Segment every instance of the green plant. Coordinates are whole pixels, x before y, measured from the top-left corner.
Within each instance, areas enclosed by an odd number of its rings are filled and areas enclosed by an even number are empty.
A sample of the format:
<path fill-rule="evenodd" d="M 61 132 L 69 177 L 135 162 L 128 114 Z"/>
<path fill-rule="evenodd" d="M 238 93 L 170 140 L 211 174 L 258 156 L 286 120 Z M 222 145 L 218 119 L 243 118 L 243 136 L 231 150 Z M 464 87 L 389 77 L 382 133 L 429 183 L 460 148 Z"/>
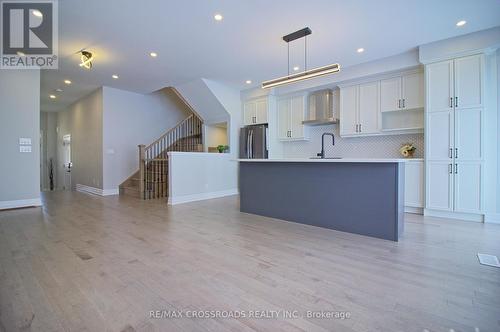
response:
<path fill-rule="evenodd" d="M 228 150 L 229 148 L 229 146 L 227 145 L 219 145 L 218 144 L 217 149 L 220 152 L 218 153 L 222 153 Z"/>

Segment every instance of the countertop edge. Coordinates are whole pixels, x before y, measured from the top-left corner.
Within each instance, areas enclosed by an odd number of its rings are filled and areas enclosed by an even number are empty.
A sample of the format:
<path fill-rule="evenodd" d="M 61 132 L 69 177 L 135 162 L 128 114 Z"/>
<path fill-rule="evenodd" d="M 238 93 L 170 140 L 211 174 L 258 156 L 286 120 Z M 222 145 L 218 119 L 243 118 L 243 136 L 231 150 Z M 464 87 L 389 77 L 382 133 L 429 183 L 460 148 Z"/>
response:
<path fill-rule="evenodd" d="M 405 159 L 400 159 L 392 158 L 394 159 L 374 158 L 373 159 L 367 158 L 353 158 L 331 159 L 317 159 L 295 158 L 291 158 L 287 159 L 236 159 L 233 161 L 244 162 L 290 162 L 303 163 L 316 162 L 325 163 L 323 162 L 332 163 L 404 163 L 413 161 L 416 162 L 420 161 L 423 162 L 423 159 L 419 158 Z"/>

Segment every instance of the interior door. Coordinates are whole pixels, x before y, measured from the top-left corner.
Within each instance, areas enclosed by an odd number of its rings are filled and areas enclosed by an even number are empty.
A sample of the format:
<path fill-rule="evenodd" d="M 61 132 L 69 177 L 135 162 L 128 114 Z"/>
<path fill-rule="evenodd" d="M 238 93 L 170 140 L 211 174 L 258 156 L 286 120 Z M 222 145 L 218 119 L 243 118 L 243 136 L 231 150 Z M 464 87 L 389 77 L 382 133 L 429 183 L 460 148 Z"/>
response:
<path fill-rule="evenodd" d="M 426 200 L 427 202 L 426 207 L 430 209 L 449 211 L 453 210 L 453 165 L 452 161 L 428 161 L 427 164 L 426 174 L 427 184 Z"/>
<path fill-rule="evenodd" d="M 404 109 L 409 109 L 424 108 L 424 88 L 423 73 L 414 73 L 412 74 L 404 75 L 402 78 L 402 105 Z"/>
<path fill-rule="evenodd" d="M 401 99 L 401 77 L 396 77 L 394 78 L 386 79 L 380 81 L 380 92 L 381 90 L 380 97 L 380 107 L 382 112 L 388 111 L 399 110 L 400 108 L 399 100 Z"/>
<path fill-rule="evenodd" d="M 358 131 L 362 134 L 375 133 L 379 132 L 378 120 L 379 108 L 379 82 L 370 82 L 372 83 L 359 84 L 359 127 Z"/>
<path fill-rule="evenodd" d="M 267 113 L 268 115 L 267 103 L 267 99 L 260 99 L 256 101 L 255 106 L 255 111 L 256 123 L 263 124 L 264 124 L 268 122 Z"/>
<path fill-rule="evenodd" d="M 63 190 L 70 191 L 72 190 L 71 173 L 73 165 L 71 160 L 71 136 L 72 135 L 68 134 L 63 136 Z"/>
<path fill-rule="evenodd" d="M 244 123 L 245 125 L 249 125 L 254 124 L 254 120 L 256 112 L 256 102 L 254 101 L 249 101 L 244 103 Z"/>
<path fill-rule="evenodd" d="M 428 102 L 427 107 L 427 112 L 434 112 L 449 111 L 453 109 L 454 86 L 453 81 L 453 62 L 451 59 L 450 61 L 446 61 L 430 64 L 426 66 L 426 76 L 427 74 L 426 83 L 426 93 Z"/>
<path fill-rule="evenodd" d="M 357 116 L 358 111 L 357 92 L 358 86 L 348 86 L 350 87 L 340 88 L 340 108 L 341 112 L 340 117 L 340 133 L 343 137 L 343 135 L 357 135 L 358 114 Z"/>
<path fill-rule="evenodd" d="M 289 139 L 290 133 L 290 99 L 287 98 L 278 100 L 278 138 L 284 140 Z"/>
<path fill-rule="evenodd" d="M 455 98 L 456 96 L 455 105 L 455 109 L 470 108 L 477 108 L 483 106 L 482 95 L 482 57 L 479 55 L 476 55 L 455 59 Z"/>
<path fill-rule="evenodd" d="M 290 120 L 291 128 L 291 137 L 295 139 L 304 138 L 304 126 L 302 123 L 305 117 L 305 97 L 301 96 L 295 96 L 291 98 L 291 110 L 290 114 L 291 118 Z"/>

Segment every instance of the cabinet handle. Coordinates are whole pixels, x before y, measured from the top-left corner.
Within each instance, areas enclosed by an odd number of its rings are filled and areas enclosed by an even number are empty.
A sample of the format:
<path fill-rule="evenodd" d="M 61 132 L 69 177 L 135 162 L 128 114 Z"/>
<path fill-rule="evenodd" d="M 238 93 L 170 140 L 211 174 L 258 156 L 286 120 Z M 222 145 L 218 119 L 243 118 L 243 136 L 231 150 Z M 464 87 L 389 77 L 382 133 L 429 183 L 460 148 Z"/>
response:
<path fill-rule="evenodd" d="M 458 172 L 458 164 L 455 164 L 455 168 L 454 173 L 457 174 Z"/>
<path fill-rule="evenodd" d="M 359 124 L 359 132 L 362 132 L 362 126 L 363 125 Z"/>
<path fill-rule="evenodd" d="M 398 99 L 398 108 L 401 108 L 401 99 Z"/>
<path fill-rule="evenodd" d="M 453 97 L 450 97 L 450 101 L 449 106 L 451 109 L 453 106 Z"/>
<path fill-rule="evenodd" d="M 405 108 L 405 99 L 402 99 L 402 108 Z"/>
<path fill-rule="evenodd" d="M 449 174 L 452 174 L 452 170 L 453 166 L 452 164 L 449 164 L 448 167 Z"/>
<path fill-rule="evenodd" d="M 455 148 L 455 158 L 458 158 L 458 148 Z"/>
<path fill-rule="evenodd" d="M 449 155 L 448 153 L 449 158 L 453 158 L 453 148 L 449 148 Z"/>
<path fill-rule="evenodd" d="M 459 97 L 455 96 L 455 107 L 458 107 L 458 98 Z"/>
<path fill-rule="evenodd" d="M 355 131 L 357 134 L 358 130 L 358 124 L 356 124 L 355 127 Z"/>

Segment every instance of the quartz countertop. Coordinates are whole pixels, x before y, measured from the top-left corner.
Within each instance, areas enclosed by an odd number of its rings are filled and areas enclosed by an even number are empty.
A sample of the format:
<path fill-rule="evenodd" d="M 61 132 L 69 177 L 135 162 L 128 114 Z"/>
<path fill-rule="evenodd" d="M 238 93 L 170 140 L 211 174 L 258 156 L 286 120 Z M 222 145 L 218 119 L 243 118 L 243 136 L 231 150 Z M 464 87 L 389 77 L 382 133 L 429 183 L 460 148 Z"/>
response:
<path fill-rule="evenodd" d="M 299 163 L 308 162 L 318 162 L 322 163 L 326 162 L 335 163 L 403 163 L 411 161 L 423 161 L 423 158 L 413 158 L 409 159 L 397 158 L 350 158 L 332 159 L 324 158 L 326 159 L 314 158 L 278 158 L 276 159 L 237 159 L 237 161 L 244 162 L 301 162 Z"/>

